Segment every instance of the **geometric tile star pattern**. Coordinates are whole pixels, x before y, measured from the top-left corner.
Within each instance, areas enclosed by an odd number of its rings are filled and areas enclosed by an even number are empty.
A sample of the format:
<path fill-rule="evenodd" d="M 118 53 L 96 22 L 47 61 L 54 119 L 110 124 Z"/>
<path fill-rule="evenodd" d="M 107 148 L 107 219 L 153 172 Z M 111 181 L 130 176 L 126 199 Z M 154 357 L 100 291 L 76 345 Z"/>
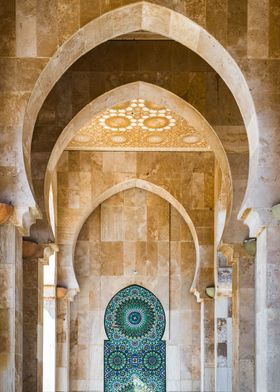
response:
<path fill-rule="evenodd" d="M 120 291 L 115 295 L 109 303 L 106 309 L 104 319 L 104 326 L 108 339 L 104 343 L 104 392 L 166 392 L 166 342 L 162 340 L 166 323 L 164 310 L 158 298 L 148 290 L 143 287 L 136 285 L 131 285 Z"/>
<path fill-rule="evenodd" d="M 172 112 L 167 108 L 142 99 L 134 99 L 134 100 L 117 105 L 97 115 L 87 124 L 81 129 L 77 133 L 69 143 L 66 149 L 74 150 L 78 149 L 85 150 L 104 150 L 113 148 L 116 150 L 167 150 L 200 151 L 211 150 L 205 139 L 200 135 L 199 131 L 190 126 L 186 120 Z"/>

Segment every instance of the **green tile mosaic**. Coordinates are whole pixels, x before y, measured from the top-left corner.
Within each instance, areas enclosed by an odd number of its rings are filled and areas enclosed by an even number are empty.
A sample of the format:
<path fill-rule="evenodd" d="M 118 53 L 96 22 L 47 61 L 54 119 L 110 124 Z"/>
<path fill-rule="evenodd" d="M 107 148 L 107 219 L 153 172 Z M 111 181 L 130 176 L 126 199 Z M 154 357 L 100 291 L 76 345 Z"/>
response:
<path fill-rule="evenodd" d="M 106 309 L 104 321 L 105 329 L 108 339 L 104 343 L 104 392 L 166 392 L 166 345 L 162 338 L 165 328 L 166 322 L 164 310 L 160 302 L 155 295 L 143 287 L 136 285 L 132 285 L 123 289 L 116 294 L 109 303 Z"/>

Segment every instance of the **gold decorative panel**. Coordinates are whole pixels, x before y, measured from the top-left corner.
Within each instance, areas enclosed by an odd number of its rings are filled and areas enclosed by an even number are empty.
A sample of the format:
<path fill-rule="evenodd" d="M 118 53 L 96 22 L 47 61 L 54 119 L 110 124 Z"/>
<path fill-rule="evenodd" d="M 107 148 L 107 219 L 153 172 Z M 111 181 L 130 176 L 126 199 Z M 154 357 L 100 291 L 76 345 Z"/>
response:
<path fill-rule="evenodd" d="M 195 150 L 200 151 L 211 150 L 205 139 L 200 135 L 199 131 L 190 126 L 186 120 L 172 112 L 167 108 L 142 99 L 135 99 L 133 100 L 113 107 L 94 117 L 92 121 L 82 128 L 75 136 L 68 145 L 67 149 L 94 150 L 130 150 Z"/>

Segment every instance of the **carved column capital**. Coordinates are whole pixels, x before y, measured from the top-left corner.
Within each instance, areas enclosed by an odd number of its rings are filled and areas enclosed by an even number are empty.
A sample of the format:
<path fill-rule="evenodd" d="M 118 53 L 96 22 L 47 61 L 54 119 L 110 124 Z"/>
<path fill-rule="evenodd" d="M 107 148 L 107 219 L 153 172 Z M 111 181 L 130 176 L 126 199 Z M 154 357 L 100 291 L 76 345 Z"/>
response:
<path fill-rule="evenodd" d="M 30 232 L 30 228 L 36 221 L 36 220 L 41 218 L 41 215 L 37 209 L 26 207 L 16 206 L 14 210 L 13 214 L 11 218 L 11 222 L 17 227 L 20 233 L 24 236 L 28 236 Z"/>
<path fill-rule="evenodd" d="M 253 208 L 255 209 L 247 208 L 241 218 L 246 225 L 249 227 L 250 237 L 254 237 L 257 238 L 262 232 L 266 227 L 273 227 L 280 226 L 280 221 L 274 216 L 272 208 Z"/>
<path fill-rule="evenodd" d="M 75 296 L 77 295 L 78 291 L 77 289 L 73 289 L 60 286 L 57 286 L 56 289 L 56 298 L 60 300 L 62 299 L 67 300 L 71 301 L 70 302 L 74 301 Z"/>
<path fill-rule="evenodd" d="M 58 251 L 58 247 L 55 243 L 39 244 L 33 241 L 29 240 L 23 240 L 22 251 L 23 255 L 23 259 L 27 260 L 28 259 L 37 258 L 39 262 L 40 262 L 44 265 L 48 265 L 49 261 L 49 257 Z"/>

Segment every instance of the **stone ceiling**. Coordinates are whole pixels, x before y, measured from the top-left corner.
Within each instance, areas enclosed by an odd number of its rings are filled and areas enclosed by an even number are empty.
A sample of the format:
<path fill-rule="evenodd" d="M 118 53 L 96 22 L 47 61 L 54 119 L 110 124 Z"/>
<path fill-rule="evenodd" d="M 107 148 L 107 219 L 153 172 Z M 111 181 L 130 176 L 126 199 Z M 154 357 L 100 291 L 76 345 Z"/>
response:
<path fill-rule="evenodd" d="M 133 100 L 113 107 L 96 116 L 85 126 L 80 130 L 70 142 L 67 147 L 68 150 L 112 150 L 148 150 L 205 151 L 209 151 L 210 147 L 207 142 L 201 135 L 199 131 L 190 126 L 186 120 L 172 112 L 166 107 L 157 105 L 151 102 L 140 99 Z"/>

